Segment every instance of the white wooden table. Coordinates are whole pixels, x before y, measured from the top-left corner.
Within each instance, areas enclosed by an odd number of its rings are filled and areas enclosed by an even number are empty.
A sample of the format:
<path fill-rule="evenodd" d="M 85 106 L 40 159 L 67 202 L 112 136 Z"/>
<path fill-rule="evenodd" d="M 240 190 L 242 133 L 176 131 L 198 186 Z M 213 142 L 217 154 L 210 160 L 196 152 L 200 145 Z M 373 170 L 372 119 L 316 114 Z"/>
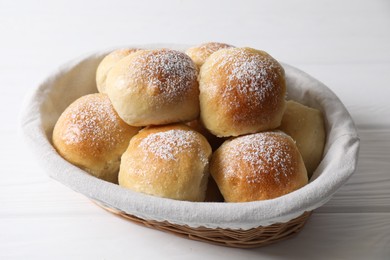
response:
<path fill-rule="evenodd" d="M 1 163 L 0 180 L 0 259 L 390 259 L 390 106 L 388 102 L 390 94 L 390 2 L 385 0 L 313 1 L 298 0 L 290 1 L 208 1 L 204 0 L 128 1 L 14 1 L 0 0 L 0 105 L 1 109 L 0 152 Z M 323 82 L 337 94 L 352 114 L 358 128 L 361 140 L 361 147 L 357 171 L 344 187 L 325 205 L 315 211 L 303 231 L 296 237 L 267 247 L 251 250 L 225 248 L 183 239 L 161 232 L 138 226 L 100 209 L 83 196 L 48 178 L 18 136 L 18 116 L 24 96 L 63 63 L 86 53 L 128 44 L 159 43 L 201 43 L 207 41 L 219 41 L 241 46 L 249 46 L 265 50 L 279 60 L 300 68 Z"/>

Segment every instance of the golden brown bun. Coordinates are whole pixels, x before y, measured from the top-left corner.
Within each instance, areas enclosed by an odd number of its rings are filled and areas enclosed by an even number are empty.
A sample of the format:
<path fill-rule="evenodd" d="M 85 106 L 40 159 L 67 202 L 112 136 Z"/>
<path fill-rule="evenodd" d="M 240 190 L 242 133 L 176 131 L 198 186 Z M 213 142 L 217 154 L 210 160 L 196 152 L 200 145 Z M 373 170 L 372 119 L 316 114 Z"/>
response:
<path fill-rule="evenodd" d="M 212 133 L 220 137 L 235 136 L 277 128 L 280 124 L 285 107 L 285 97 L 286 89 L 284 71 L 283 67 L 274 59 L 265 52 L 249 48 L 230 48 L 220 50 L 212 54 L 206 61 L 201 68 L 199 78 L 201 119 L 206 128 Z"/>
<path fill-rule="evenodd" d="M 100 93 L 106 93 L 106 81 L 107 75 L 110 70 L 118 61 L 127 56 L 139 50 L 139 49 L 134 48 L 131 48 L 127 49 L 119 49 L 112 52 L 105 56 L 98 66 L 96 73 L 96 80 L 97 88 Z"/>
<path fill-rule="evenodd" d="M 208 141 L 211 146 L 213 151 L 217 149 L 225 140 L 224 138 L 220 138 L 216 136 L 211 133 L 205 128 L 200 120 L 201 119 L 196 119 L 189 122 L 186 122 L 185 124 L 195 130 L 202 134 Z"/>
<path fill-rule="evenodd" d="M 228 44 L 215 42 L 210 42 L 189 48 L 186 52 L 186 53 L 194 62 L 198 67 L 199 68 L 203 65 L 207 58 L 213 53 L 221 49 L 230 48 L 235 47 L 233 46 Z"/>
<path fill-rule="evenodd" d="M 158 125 L 184 121 L 189 121 L 198 117 L 199 113 L 199 92 L 197 78 L 197 70 L 195 65 L 191 59 L 185 54 L 179 51 L 164 49 L 157 50 L 140 50 L 120 60 L 109 72 L 106 83 L 107 93 L 120 117 L 129 124 L 137 126 Z"/>
<path fill-rule="evenodd" d="M 128 148 L 122 157 L 119 175 L 119 185 L 130 189 L 134 191 L 171 199 L 193 201 L 204 201 L 209 173 L 209 159 L 211 156 L 211 148 L 207 141 L 201 134 L 182 124 L 148 127 L 143 129 L 135 136 L 131 140 Z"/>
<path fill-rule="evenodd" d="M 94 176 L 110 182 L 117 183 L 118 173 L 121 155 L 126 149 L 132 136 L 138 132 L 139 128 L 128 125 L 121 120 L 113 108 L 107 95 L 97 93 L 84 96 L 73 102 L 62 114 L 55 125 L 52 138 L 54 146 L 62 157 L 71 163 L 85 170 Z"/>
<path fill-rule="evenodd" d="M 320 162 L 321 161 L 325 143 L 326 136 L 324 120 L 322 114 L 319 110 L 308 107 L 294 101 L 288 101 L 286 104 L 286 109 L 279 129 L 291 136 L 295 141 L 305 163 L 309 178 L 310 178 Z"/>
<path fill-rule="evenodd" d="M 210 165 L 210 172 L 217 184 L 226 202 L 242 202 L 271 199 L 284 195 L 300 188 L 307 184 L 308 180 L 306 170 L 300 154 L 293 140 L 287 135 L 282 132 L 263 132 L 239 137 L 226 141 L 213 155 Z"/>

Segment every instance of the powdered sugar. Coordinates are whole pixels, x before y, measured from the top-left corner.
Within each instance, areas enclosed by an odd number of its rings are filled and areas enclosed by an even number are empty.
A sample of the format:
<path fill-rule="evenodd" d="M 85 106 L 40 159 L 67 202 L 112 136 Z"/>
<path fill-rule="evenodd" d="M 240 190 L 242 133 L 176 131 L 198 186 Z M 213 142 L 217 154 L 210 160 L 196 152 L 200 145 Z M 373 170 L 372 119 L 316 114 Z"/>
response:
<path fill-rule="evenodd" d="M 226 84 L 225 88 L 223 90 L 222 95 L 232 100 L 230 105 L 234 107 L 239 107 L 243 101 L 247 106 L 263 106 L 265 99 L 266 102 L 277 103 L 279 99 L 281 87 L 275 84 L 281 76 L 281 67 L 272 57 L 265 55 L 254 54 L 245 49 L 239 48 L 235 48 L 228 51 L 218 59 L 216 61 L 216 65 L 220 71 L 227 75 Z"/>
<path fill-rule="evenodd" d="M 177 129 L 171 130 L 155 133 L 149 135 L 141 141 L 140 146 L 147 153 L 151 153 L 157 157 L 164 160 L 171 161 L 177 161 L 183 153 L 190 153 L 195 151 L 202 163 L 207 164 L 208 160 L 206 153 L 200 148 L 199 138 L 195 132 Z"/>
<path fill-rule="evenodd" d="M 244 136 L 234 139 L 228 144 L 228 148 L 224 154 L 224 165 L 227 166 L 225 173 L 227 177 L 244 177 L 248 183 L 259 183 L 265 175 L 272 175 L 276 183 L 280 183 L 282 178 L 288 178 L 292 174 L 294 165 L 293 152 L 290 145 L 288 143 L 279 141 L 282 138 L 288 138 L 282 133 L 268 133 L 261 133 Z M 239 174 L 242 169 L 233 161 L 237 161 L 238 160 L 248 168 L 250 169 L 249 174 L 241 175 Z"/>
<path fill-rule="evenodd" d="M 65 123 L 66 121 L 67 126 L 64 131 L 63 138 L 66 144 L 87 142 L 90 146 L 98 146 L 103 142 L 105 146 L 112 146 L 123 138 L 122 135 L 123 129 L 119 126 L 120 119 L 114 110 L 108 97 L 102 94 L 90 94 L 92 95 L 85 96 L 75 102 L 69 106 L 65 113 L 67 117 Z"/>
<path fill-rule="evenodd" d="M 145 51 L 134 60 L 135 75 L 133 75 L 134 80 L 146 80 L 149 91 L 151 93 L 155 96 L 161 96 L 165 99 L 163 101 L 174 102 L 181 99 L 188 90 L 196 86 L 197 70 L 192 60 L 184 53 L 177 51 L 165 49 Z"/>

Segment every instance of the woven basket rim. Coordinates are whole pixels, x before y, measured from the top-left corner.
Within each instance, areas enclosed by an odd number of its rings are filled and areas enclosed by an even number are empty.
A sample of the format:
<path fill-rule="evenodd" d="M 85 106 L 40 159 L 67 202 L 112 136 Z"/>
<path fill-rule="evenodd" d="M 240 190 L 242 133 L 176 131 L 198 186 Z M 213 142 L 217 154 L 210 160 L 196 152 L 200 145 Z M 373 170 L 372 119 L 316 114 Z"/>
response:
<path fill-rule="evenodd" d="M 161 231 L 178 236 L 179 237 L 220 246 L 239 248 L 256 248 L 279 242 L 297 235 L 301 231 L 313 212 L 311 211 L 306 211 L 299 216 L 284 223 L 275 223 L 269 226 L 260 226 L 246 230 L 238 229 L 221 228 L 193 227 L 186 225 L 179 225 L 165 221 L 146 220 L 132 215 L 104 204 L 91 200 L 93 202 L 100 207 L 109 212 L 139 225 Z"/>

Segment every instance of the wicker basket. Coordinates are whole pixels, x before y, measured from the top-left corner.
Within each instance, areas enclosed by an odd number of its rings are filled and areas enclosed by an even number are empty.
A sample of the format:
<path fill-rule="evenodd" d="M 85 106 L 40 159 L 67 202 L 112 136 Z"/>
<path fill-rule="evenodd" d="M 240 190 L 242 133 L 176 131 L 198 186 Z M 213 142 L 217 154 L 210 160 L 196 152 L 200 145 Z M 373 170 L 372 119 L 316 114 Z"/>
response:
<path fill-rule="evenodd" d="M 42 166 L 50 176 L 77 192 L 83 194 L 108 211 L 142 225 L 175 234 L 182 237 L 214 244 L 232 247 L 245 248 L 259 247 L 291 237 L 300 231 L 310 216 L 310 212 L 326 203 L 332 196 L 351 176 L 356 166 L 359 146 L 359 139 L 351 117 L 339 99 L 324 85 L 308 75 L 284 63 L 289 98 L 319 109 L 323 111 L 327 124 L 327 142 L 324 152 L 324 158 L 309 184 L 296 191 L 272 200 L 244 203 L 192 203 L 169 200 L 137 193 L 93 177 L 75 166 L 68 163 L 56 152 L 50 141 L 54 124 L 64 109 L 72 102 L 81 96 L 96 92 L 95 76 L 96 68 L 106 53 L 98 53 L 77 59 L 65 65 L 56 73 L 52 75 L 33 92 L 30 99 L 23 109 L 22 127 L 26 142 L 30 145 Z M 173 48 L 184 51 L 185 46 L 163 45 L 152 45 L 150 46 L 131 46 L 138 48 Z"/>
<path fill-rule="evenodd" d="M 312 211 L 305 212 L 300 216 L 285 223 L 277 223 L 267 226 L 259 226 L 259 227 L 246 230 L 239 230 L 216 228 L 210 228 L 202 227 L 194 228 L 187 226 L 173 224 L 166 221 L 162 222 L 151 220 L 145 220 L 129 214 L 122 211 L 92 200 L 96 204 L 106 210 L 121 217 L 143 226 L 176 235 L 180 237 L 222 246 L 238 248 L 254 248 L 267 245 L 292 237 L 300 232 L 311 215 Z"/>

